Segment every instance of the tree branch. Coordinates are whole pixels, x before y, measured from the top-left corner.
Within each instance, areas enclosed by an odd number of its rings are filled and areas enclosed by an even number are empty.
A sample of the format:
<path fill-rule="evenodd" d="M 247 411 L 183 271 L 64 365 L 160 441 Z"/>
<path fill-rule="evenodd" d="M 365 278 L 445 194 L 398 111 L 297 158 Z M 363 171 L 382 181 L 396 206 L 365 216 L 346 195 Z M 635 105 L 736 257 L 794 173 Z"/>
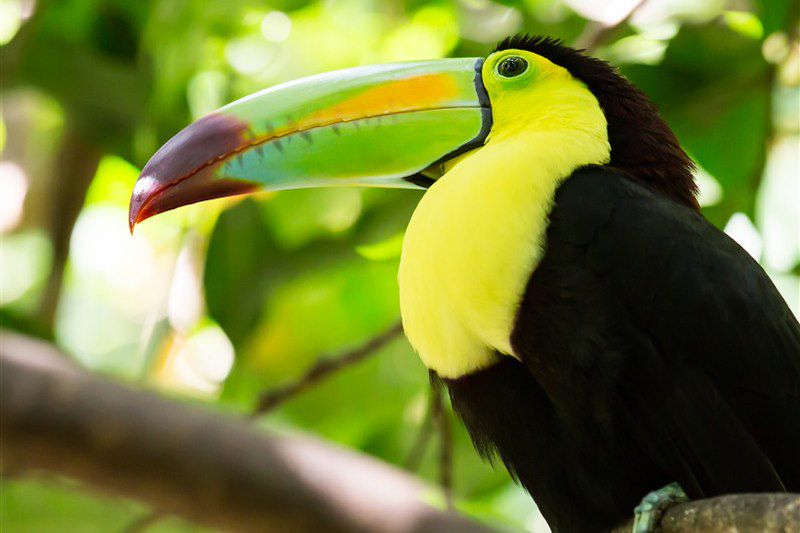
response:
<path fill-rule="evenodd" d="M 447 509 L 453 509 L 452 464 L 452 452 L 453 444 L 449 421 L 442 398 L 441 388 L 432 381 L 429 390 L 429 402 L 422 422 L 410 451 L 404 463 L 406 469 L 414 471 L 418 468 L 435 429 L 439 431 L 440 442 L 438 461 L 439 484 L 442 491 Z"/>
<path fill-rule="evenodd" d="M 453 509 L 452 469 L 452 439 L 449 421 L 447 415 L 442 398 L 442 392 L 440 388 L 432 385 L 431 392 L 433 395 L 432 412 L 432 416 L 437 426 L 440 438 L 439 458 L 439 483 L 444 495 L 447 509 Z"/>
<path fill-rule="evenodd" d="M 429 389 L 429 394 L 428 405 L 421 423 L 409 452 L 403 464 L 406 469 L 412 471 L 416 471 L 419 467 L 432 436 L 434 423 L 433 416 L 434 406 L 437 400 L 436 397 L 437 391 L 432 385 Z"/>
<path fill-rule="evenodd" d="M 604 43 L 609 36 L 614 33 L 614 31 L 625 23 L 629 21 L 636 11 L 642 7 L 646 0 L 639 0 L 636 4 L 632 5 L 627 14 L 617 22 L 610 24 L 606 24 L 596 21 L 588 21 L 581 34 L 575 39 L 573 47 L 586 50 L 590 52 L 594 51 L 597 47 Z"/>
<path fill-rule="evenodd" d="M 0 335 L 0 444 L 3 471 L 42 470 L 77 478 L 98 491 L 131 497 L 169 513 L 221 529 L 243 531 L 363 531 L 416 532 L 427 531 L 488 532 L 488 528 L 426 505 L 420 498 L 429 488 L 414 478 L 376 460 L 305 437 L 265 434 L 243 421 L 125 387 L 91 375 L 75 367 L 50 345 L 3 331 Z"/>
<path fill-rule="evenodd" d="M 660 521 L 657 530 L 661 533 L 693 533 L 699 531 L 706 533 L 722 533 L 739 532 L 780 533 L 792 531 L 800 531 L 800 494 L 736 494 L 678 504 L 666 511 Z M 626 525 L 615 528 L 611 533 L 631 533 L 632 521 Z"/>
<path fill-rule="evenodd" d="M 251 415 L 253 417 L 259 416 L 273 409 L 292 397 L 303 392 L 318 382 L 341 369 L 361 361 L 368 356 L 376 353 L 392 340 L 402 335 L 402 323 L 398 322 L 382 333 L 370 339 L 361 345 L 347 352 L 336 358 L 327 358 L 321 357 L 314 366 L 296 381 L 282 387 L 262 393 Z"/>
<path fill-rule="evenodd" d="M 256 406 L 248 417 L 253 419 L 274 409 L 293 397 L 300 394 L 323 379 L 376 353 L 389 342 L 402 334 L 402 324 L 399 320 L 395 325 L 386 331 L 368 340 L 358 347 L 336 358 L 331 359 L 320 357 L 315 365 L 300 378 L 296 381 L 282 387 L 264 392 L 260 396 Z M 134 521 L 125 533 L 137 533 L 145 530 L 164 516 L 160 510 L 156 510 Z M 450 509 L 450 500 L 448 499 L 448 509 Z"/>

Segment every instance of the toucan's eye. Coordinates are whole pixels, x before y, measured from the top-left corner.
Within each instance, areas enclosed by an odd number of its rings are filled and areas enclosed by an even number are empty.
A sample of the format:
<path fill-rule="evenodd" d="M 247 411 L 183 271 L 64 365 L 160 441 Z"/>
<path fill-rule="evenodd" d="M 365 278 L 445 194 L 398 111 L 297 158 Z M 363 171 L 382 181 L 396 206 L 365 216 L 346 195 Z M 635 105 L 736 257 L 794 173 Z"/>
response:
<path fill-rule="evenodd" d="M 523 74 L 528 69 L 528 62 L 520 56 L 510 56 L 505 58 L 498 64 L 497 69 L 498 74 L 506 78 L 512 78 Z"/>

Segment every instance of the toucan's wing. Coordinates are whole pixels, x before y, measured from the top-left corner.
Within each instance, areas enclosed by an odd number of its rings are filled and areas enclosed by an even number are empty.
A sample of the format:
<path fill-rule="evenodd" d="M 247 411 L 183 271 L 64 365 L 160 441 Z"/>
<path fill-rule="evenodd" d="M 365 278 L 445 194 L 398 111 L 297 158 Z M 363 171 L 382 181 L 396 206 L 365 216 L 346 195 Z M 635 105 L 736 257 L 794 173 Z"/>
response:
<path fill-rule="evenodd" d="M 764 271 L 740 246 L 696 212 L 651 193 L 649 189 L 603 168 L 589 168 L 576 173 L 560 187 L 547 238 L 573 249 L 573 260 L 580 256 L 581 268 L 602 294 L 613 300 L 608 309 L 625 316 L 615 322 L 632 325 L 625 334 L 640 360 L 635 381 L 623 384 L 634 431 L 655 457 L 694 496 L 741 490 L 800 490 L 800 325 Z"/>

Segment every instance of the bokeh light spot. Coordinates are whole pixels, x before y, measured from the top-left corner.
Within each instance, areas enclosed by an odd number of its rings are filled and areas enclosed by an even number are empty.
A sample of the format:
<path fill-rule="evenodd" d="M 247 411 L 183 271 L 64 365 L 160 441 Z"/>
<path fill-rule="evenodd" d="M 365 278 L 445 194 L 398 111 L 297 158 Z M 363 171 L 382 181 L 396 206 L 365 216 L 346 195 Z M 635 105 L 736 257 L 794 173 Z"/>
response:
<path fill-rule="evenodd" d="M 757 229 L 747 215 L 740 212 L 733 214 L 725 226 L 724 231 L 750 254 L 754 259 L 759 260 L 761 256 L 763 246 L 761 237 Z"/>
<path fill-rule="evenodd" d="M 265 15 L 261 23 L 261 32 L 266 39 L 273 42 L 283 42 L 289 37 L 292 27 L 292 23 L 290 17 L 286 14 L 280 11 L 274 11 Z"/>
<path fill-rule="evenodd" d="M 28 188 L 28 178 L 23 168 L 14 162 L 8 161 L 2 161 L 0 164 L 0 233 L 6 233 L 16 227 L 22 219 L 24 203 Z"/>
<path fill-rule="evenodd" d="M 21 25 L 23 18 L 23 4 L 21 0 L 0 0 L 0 45 L 4 45 L 11 41 L 18 31 Z"/>
<path fill-rule="evenodd" d="M 262 39 L 255 36 L 249 36 L 236 39 L 229 42 L 225 49 L 225 56 L 229 64 L 238 72 L 242 74 L 251 75 L 255 74 L 265 69 L 271 62 L 275 55 L 274 48 Z"/>

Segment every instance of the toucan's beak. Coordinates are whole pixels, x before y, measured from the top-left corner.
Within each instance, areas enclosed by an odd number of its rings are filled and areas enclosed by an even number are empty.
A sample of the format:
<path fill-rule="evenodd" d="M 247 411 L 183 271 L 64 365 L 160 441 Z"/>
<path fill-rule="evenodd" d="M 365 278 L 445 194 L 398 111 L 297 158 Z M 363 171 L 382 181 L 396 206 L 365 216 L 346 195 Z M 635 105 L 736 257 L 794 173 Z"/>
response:
<path fill-rule="evenodd" d="M 158 150 L 144 168 L 134 188 L 129 213 L 131 231 L 137 223 L 160 212 L 199 201 L 260 190 L 277 190 L 307 187 L 351 185 L 418 188 L 416 176 L 425 169 L 483 144 L 491 126 L 491 110 L 481 79 L 482 59 L 470 58 L 403 63 L 348 69 L 290 82 L 243 98 L 189 125 Z"/>

